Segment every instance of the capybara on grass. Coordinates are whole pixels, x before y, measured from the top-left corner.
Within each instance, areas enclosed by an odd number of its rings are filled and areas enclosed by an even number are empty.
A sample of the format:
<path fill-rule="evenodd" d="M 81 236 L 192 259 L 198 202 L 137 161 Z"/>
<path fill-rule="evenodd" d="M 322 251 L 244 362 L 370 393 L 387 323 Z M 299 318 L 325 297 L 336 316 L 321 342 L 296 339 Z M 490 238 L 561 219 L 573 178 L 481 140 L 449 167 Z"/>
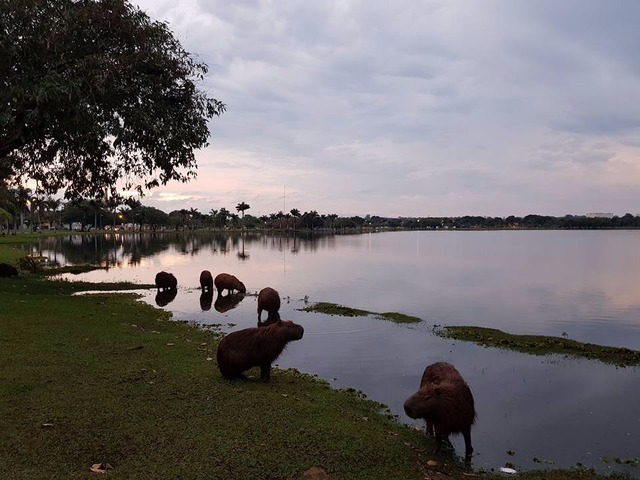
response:
<path fill-rule="evenodd" d="M 428 366 L 423 374 L 420 389 L 405 401 L 404 406 L 405 413 L 411 418 L 423 418 L 427 423 L 427 434 L 435 433 L 437 452 L 441 447 L 442 441 L 447 439 L 450 434 L 460 433 L 464 436 L 465 446 L 465 456 L 470 457 L 473 451 L 470 432 L 476 418 L 474 399 L 470 389 L 460 374 L 453 365 L 441 362 Z"/>
<path fill-rule="evenodd" d="M 289 342 L 299 340 L 303 337 L 304 331 L 303 327 L 290 321 L 281 320 L 268 326 L 249 328 L 230 333 L 220 341 L 217 352 L 217 363 L 223 377 L 228 378 L 242 377 L 243 372 L 253 367 L 260 366 L 261 372 L 261 378 L 265 383 L 270 380 L 271 365 L 278 357 Z"/>
<path fill-rule="evenodd" d="M 277 291 L 270 287 L 265 287 L 259 292 L 257 300 L 258 326 L 265 326 L 269 324 L 274 323 L 280 319 L 279 311 L 281 303 L 280 297 Z M 261 321 L 261 314 L 263 310 L 266 310 L 268 314 L 267 320 L 263 323 Z"/>
<path fill-rule="evenodd" d="M 211 272 L 207 270 L 203 270 L 200 275 L 200 279 L 199 279 L 202 291 L 212 291 L 213 289 L 213 278 Z"/>
<path fill-rule="evenodd" d="M 18 276 L 18 270 L 13 266 L 6 263 L 0 263 L 0 277 L 4 277 L 9 278 Z"/>
<path fill-rule="evenodd" d="M 163 271 L 156 273 L 155 282 L 158 290 L 162 290 L 167 289 L 173 290 L 177 289 L 177 279 L 173 274 Z"/>
<path fill-rule="evenodd" d="M 230 274 L 226 273 L 220 273 L 214 278 L 214 283 L 219 294 L 226 289 L 232 294 L 235 289 L 241 293 L 246 293 L 246 289 L 244 284 L 236 277 Z"/>

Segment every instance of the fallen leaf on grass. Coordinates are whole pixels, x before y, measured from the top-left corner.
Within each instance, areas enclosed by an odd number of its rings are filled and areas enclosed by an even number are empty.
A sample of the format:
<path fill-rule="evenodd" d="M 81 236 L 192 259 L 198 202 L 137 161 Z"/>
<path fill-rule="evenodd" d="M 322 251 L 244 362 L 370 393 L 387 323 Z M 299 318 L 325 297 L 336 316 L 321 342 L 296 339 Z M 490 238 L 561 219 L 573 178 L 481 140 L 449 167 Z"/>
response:
<path fill-rule="evenodd" d="M 91 468 L 90 469 L 91 472 L 96 473 L 106 473 L 107 470 L 109 470 L 113 469 L 113 465 L 112 467 L 109 463 L 96 463 L 98 464 L 93 464 Z"/>
<path fill-rule="evenodd" d="M 174 343 L 168 343 L 165 345 L 169 346 L 173 346 L 176 344 Z"/>

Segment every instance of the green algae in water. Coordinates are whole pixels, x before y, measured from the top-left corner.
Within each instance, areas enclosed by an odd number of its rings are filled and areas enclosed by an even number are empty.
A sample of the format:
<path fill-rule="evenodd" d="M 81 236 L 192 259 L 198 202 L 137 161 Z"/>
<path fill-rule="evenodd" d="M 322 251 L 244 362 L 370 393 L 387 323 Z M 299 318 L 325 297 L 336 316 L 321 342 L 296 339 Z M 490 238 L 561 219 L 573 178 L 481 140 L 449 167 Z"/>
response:
<path fill-rule="evenodd" d="M 328 302 L 319 302 L 300 309 L 300 311 L 321 313 L 329 315 L 333 315 L 349 317 L 362 316 L 371 316 L 391 321 L 397 323 L 417 323 L 422 321 L 420 318 L 396 312 L 387 312 L 381 313 L 347 307 L 342 305 Z"/>
<path fill-rule="evenodd" d="M 584 343 L 561 337 L 557 337 L 537 335 L 520 335 L 510 334 L 497 329 L 471 326 L 446 326 L 434 328 L 434 333 L 441 337 L 473 342 L 483 346 L 507 349 L 529 354 L 537 355 L 560 354 L 575 357 L 598 360 L 604 363 L 619 366 L 633 366 L 640 365 L 640 351 L 619 347 L 602 346 L 589 343 Z"/>

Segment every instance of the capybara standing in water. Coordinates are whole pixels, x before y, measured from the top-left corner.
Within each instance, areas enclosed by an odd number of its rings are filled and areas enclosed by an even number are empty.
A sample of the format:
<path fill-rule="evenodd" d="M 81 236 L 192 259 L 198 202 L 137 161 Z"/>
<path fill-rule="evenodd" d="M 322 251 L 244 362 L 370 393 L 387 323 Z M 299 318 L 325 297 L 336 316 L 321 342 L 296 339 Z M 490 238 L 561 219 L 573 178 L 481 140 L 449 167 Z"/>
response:
<path fill-rule="evenodd" d="M 177 279 L 173 274 L 163 271 L 156 273 L 155 282 L 158 290 L 168 289 L 173 290 L 177 289 Z"/>
<path fill-rule="evenodd" d="M 213 289 L 213 278 L 211 272 L 207 270 L 203 270 L 200 275 L 200 279 L 199 279 L 202 291 L 212 291 Z"/>
<path fill-rule="evenodd" d="M 265 326 L 274 323 L 280 319 L 279 311 L 281 303 L 280 297 L 277 291 L 270 287 L 265 287 L 259 292 L 257 300 L 258 326 Z M 263 323 L 261 321 L 261 314 L 263 310 L 266 310 L 268 314 L 267 320 Z"/>
<path fill-rule="evenodd" d="M 0 277 L 4 277 L 9 278 L 18 276 L 18 270 L 13 266 L 6 263 L 0 263 Z"/>
<path fill-rule="evenodd" d="M 470 457 L 473 451 L 470 432 L 476 418 L 474 399 L 469 387 L 455 367 L 449 363 L 439 362 L 426 367 L 421 382 L 420 389 L 405 401 L 404 406 L 405 413 L 411 418 L 424 418 L 427 424 L 427 433 L 431 435 L 435 433 L 437 452 L 441 447 L 442 441 L 447 439 L 450 434 L 463 433 L 465 444 L 465 456 Z"/>
<path fill-rule="evenodd" d="M 303 327 L 290 321 L 281 320 L 268 326 L 249 328 L 230 333 L 220 341 L 217 352 L 217 363 L 223 377 L 228 378 L 242 377 L 243 372 L 253 367 L 260 366 L 261 372 L 261 378 L 265 383 L 270 380 L 271 365 L 278 357 L 289 342 L 299 340 L 303 337 L 304 331 Z"/>
<path fill-rule="evenodd" d="M 244 284 L 236 277 L 230 274 L 226 273 L 220 273 L 215 277 L 214 282 L 219 295 L 226 289 L 232 294 L 235 289 L 241 293 L 246 293 L 246 289 Z"/>

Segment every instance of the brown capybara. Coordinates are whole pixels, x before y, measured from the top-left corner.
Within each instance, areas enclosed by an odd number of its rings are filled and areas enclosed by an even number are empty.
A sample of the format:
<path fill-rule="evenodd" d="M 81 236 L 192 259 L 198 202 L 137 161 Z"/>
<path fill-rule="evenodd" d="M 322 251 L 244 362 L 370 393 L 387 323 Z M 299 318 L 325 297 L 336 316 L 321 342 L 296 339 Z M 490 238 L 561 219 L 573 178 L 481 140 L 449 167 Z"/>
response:
<path fill-rule="evenodd" d="M 258 326 L 265 326 L 269 324 L 274 323 L 280 319 L 279 311 L 281 303 L 280 297 L 277 291 L 270 287 L 265 287 L 259 292 L 257 300 Z M 268 314 L 267 320 L 263 323 L 261 321 L 261 314 L 263 310 L 266 310 Z"/>
<path fill-rule="evenodd" d="M 18 276 L 18 270 L 13 266 L 6 263 L 0 263 L 0 277 L 4 277 L 9 278 Z"/>
<path fill-rule="evenodd" d="M 162 290 L 166 289 L 173 290 L 177 289 L 177 279 L 173 274 L 163 271 L 156 273 L 155 282 L 158 290 Z"/>
<path fill-rule="evenodd" d="M 299 340 L 303 337 L 304 331 L 303 327 L 290 321 L 281 320 L 268 326 L 249 328 L 230 333 L 220 341 L 217 352 L 217 363 L 223 377 L 228 378 L 242 377 L 243 372 L 253 367 L 260 366 L 261 372 L 261 378 L 265 383 L 270 380 L 271 365 L 278 357 L 289 342 Z"/>
<path fill-rule="evenodd" d="M 215 277 L 214 282 L 219 295 L 226 289 L 232 294 L 235 289 L 241 293 L 246 293 L 246 289 L 244 284 L 236 277 L 230 274 L 226 273 L 220 273 Z"/>
<path fill-rule="evenodd" d="M 440 362 L 428 366 L 423 374 L 420 389 L 405 401 L 404 406 L 405 413 L 412 419 L 423 418 L 427 423 L 427 433 L 435 433 L 437 452 L 441 447 L 442 441 L 447 439 L 450 434 L 463 433 L 465 444 L 465 456 L 470 457 L 473 451 L 470 434 L 471 426 L 475 423 L 476 415 L 473 395 L 469 387 L 455 367 L 449 363 Z"/>
<path fill-rule="evenodd" d="M 203 270 L 200 275 L 200 279 L 199 279 L 202 291 L 212 291 L 213 289 L 213 278 L 211 272 L 207 270 Z"/>

